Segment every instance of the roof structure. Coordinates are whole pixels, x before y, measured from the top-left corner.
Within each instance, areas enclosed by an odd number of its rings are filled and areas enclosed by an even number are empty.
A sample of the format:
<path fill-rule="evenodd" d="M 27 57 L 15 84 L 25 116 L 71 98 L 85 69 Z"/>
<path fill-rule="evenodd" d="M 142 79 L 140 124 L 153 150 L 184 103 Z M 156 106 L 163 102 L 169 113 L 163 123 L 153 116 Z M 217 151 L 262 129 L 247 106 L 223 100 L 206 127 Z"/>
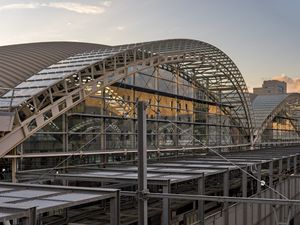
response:
<path fill-rule="evenodd" d="M 119 191 L 115 189 L 83 188 L 73 187 L 51 186 L 44 185 L 24 184 L 0 183 L 0 222 L 6 221 L 13 218 L 13 219 L 25 217 L 28 217 L 28 211 L 34 208 L 37 215 L 54 210 L 63 209 L 88 203 L 95 202 L 106 199 L 113 199 L 115 204 L 119 204 Z M 119 212 L 115 212 L 116 214 L 112 215 L 112 217 L 118 217 Z"/>
<path fill-rule="evenodd" d="M 289 105 L 291 104 L 298 105 L 300 100 L 300 94 L 296 93 L 291 93 L 291 94 L 269 95 L 260 95 L 255 98 L 252 103 L 255 120 L 255 128 L 256 134 L 255 132 L 256 137 L 255 141 L 257 141 L 260 137 L 260 136 L 267 127 L 269 123 L 273 120 L 275 116 Z"/>
<path fill-rule="evenodd" d="M 104 45 L 86 43 L 74 42 L 40 42 L 42 43 L 19 44 L 20 45 L 0 46 L 0 87 L 13 88 L 34 74 L 49 66 L 78 53 L 88 52 L 94 50 L 104 48 Z M 0 94 L 3 94 L 6 90 L 0 89 Z"/>
<path fill-rule="evenodd" d="M 282 103 L 288 96 L 288 94 L 284 94 L 280 95 L 263 95 L 257 96 L 254 100 L 252 104 L 255 118 L 255 126 L 257 129 L 261 127 L 264 122 L 276 107 Z"/>
<path fill-rule="evenodd" d="M 240 160 L 238 161 L 233 159 L 235 165 L 227 161 L 217 158 L 212 157 L 206 158 L 196 158 L 186 158 L 182 160 L 174 160 L 148 164 L 147 171 L 147 179 L 149 184 L 160 185 L 165 185 L 179 183 L 201 178 L 203 176 L 209 176 L 222 173 L 229 170 L 235 170 L 239 167 L 245 167 L 269 161 L 265 159 L 254 159 Z M 137 183 L 138 174 L 138 170 L 137 166 L 123 166 L 117 167 L 97 168 L 91 167 L 69 168 L 67 173 L 62 170 L 58 169 L 50 173 L 46 170 L 34 170 L 20 171 L 18 174 L 20 180 L 32 179 L 37 180 L 42 179 L 46 179 L 73 180 L 100 182 L 102 181 L 128 184 Z"/>
<path fill-rule="evenodd" d="M 181 39 L 174 39 L 118 46 L 86 45 L 80 44 L 74 49 L 80 53 L 72 55 L 72 48 L 76 43 L 66 44 L 66 52 L 53 60 L 40 63 L 32 70 L 26 70 L 32 75 L 18 75 L 18 82 L 12 82 L 8 85 L 14 88 L 0 97 L 0 120 L 12 121 L 2 128 L 2 137 L 0 141 L 0 157 L 4 155 L 38 130 L 97 91 L 115 83 L 133 74 L 153 66 L 160 66 L 166 70 L 173 71 L 177 70 L 181 77 L 192 83 L 204 91 L 213 102 L 230 106 L 230 111 L 226 107 L 222 109 L 240 129 L 244 136 L 250 140 L 253 132 L 250 100 L 247 88 L 241 73 L 231 59 L 223 52 L 217 48 L 207 43 L 195 40 Z M 47 54 L 47 49 L 51 48 L 51 44 L 39 44 L 46 47 L 42 54 Z M 27 68 L 28 60 L 25 56 L 23 67 Z M 7 46 L 5 50 L 13 52 L 13 47 Z M 55 51 L 61 51 L 55 47 L 52 54 L 56 55 Z M 37 72 L 41 66 L 45 67 Z M 58 62 L 52 63 L 59 58 Z"/>

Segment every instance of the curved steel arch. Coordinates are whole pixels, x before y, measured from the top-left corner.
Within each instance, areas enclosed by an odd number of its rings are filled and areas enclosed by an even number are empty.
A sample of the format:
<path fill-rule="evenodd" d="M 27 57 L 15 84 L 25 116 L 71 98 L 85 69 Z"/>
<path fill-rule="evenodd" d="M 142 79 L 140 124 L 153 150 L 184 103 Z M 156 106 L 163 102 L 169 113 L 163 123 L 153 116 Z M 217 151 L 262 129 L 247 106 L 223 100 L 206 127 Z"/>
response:
<path fill-rule="evenodd" d="M 150 67 L 167 64 L 176 64 L 181 66 L 197 64 L 197 68 L 193 74 L 190 70 L 191 66 L 184 68 L 191 79 L 203 85 L 203 80 L 205 80 L 205 88 L 220 99 L 228 99 L 224 102 L 218 101 L 222 104 L 227 104 L 231 106 L 237 118 L 241 122 L 240 126 L 247 130 L 249 137 L 252 137 L 252 120 L 247 87 L 241 74 L 236 66 L 228 56 L 217 48 L 209 44 L 194 40 L 176 39 L 174 40 L 167 40 L 112 47 L 108 47 L 99 51 L 93 51 L 88 53 L 78 54 L 61 61 L 41 71 L 16 87 L 14 91 L 10 91 L 0 98 L 0 109 L 5 110 L 9 110 L 15 112 L 13 129 L 2 133 L 3 137 L 0 140 L 0 157 L 4 155 L 38 130 L 82 101 L 88 96 L 126 77 Z"/>
<path fill-rule="evenodd" d="M 94 49 L 100 49 L 108 47 L 103 45 L 97 44 L 83 43 L 77 42 L 41 42 L 39 43 L 21 44 L 5 46 L 0 46 L 0 86 L 12 88 L 22 82 L 33 74 L 38 72 L 43 69 L 61 60 L 76 54 L 86 51 L 91 51 Z M 5 91 L 0 89 L 1 96 Z"/>
<path fill-rule="evenodd" d="M 287 104 L 291 104 L 300 103 L 300 94 L 298 93 L 290 93 L 292 94 L 287 94 L 271 96 L 257 96 L 262 98 L 275 97 L 275 101 L 271 102 L 269 109 L 266 105 L 268 101 L 266 98 L 263 105 L 264 111 L 263 113 L 259 106 L 256 106 L 255 101 L 254 99 L 254 104 L 253 104 L 255 116 L 256 113 L 264 116 L 260 120 L 256 119 L 257 122 L 255 131 L 254 132 L 254 139 L 253 144 L 257 144 L 261 138 L 261 136 L 265 130 L 268 126 L 270 122 L 272 122 L 275 117 L 284 109 L 286 108 Z"/>

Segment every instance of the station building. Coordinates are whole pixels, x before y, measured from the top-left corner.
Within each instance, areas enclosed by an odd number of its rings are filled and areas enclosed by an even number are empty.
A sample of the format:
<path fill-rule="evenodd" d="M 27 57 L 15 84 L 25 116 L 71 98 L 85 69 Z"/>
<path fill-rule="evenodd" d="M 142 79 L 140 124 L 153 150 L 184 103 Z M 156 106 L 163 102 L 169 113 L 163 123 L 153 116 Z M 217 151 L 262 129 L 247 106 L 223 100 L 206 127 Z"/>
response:
<path fill-rule="evenodd" d="M 184 39 L 173 39 L 116 46 L 70 42 L 33 43 L 0 47 L 0 85 L 1 89 L 0 106 L 0 163 L 2 170 L 1 179 L 15 181 L 38 180 L 39 175 L 27 171 L 37 170 L 50 171 L 44 178 L 46 183 L 62 184 L 64 179 L 77 186 L 91 182 L 91 178 L 76 167 L 86 165 L 95 165 L 103 167 L 135 162 L 137 157 L 137 102 L 142 101 L 147 102 L 147 147 L 149 160 L 179 159 L 192 156 L 197 157 L 217 152 L 226 154 L 266 147 L 297 145 L 299 141 L 299 94 L 278 93 L 278 95 L 261 95 L 251 98 L 241 73 L 233 61 L 223 52 L 215 46 L 201 41 Z M 190 168 L 186 168 L 187 172 L 182 178 L 161 178 L 162 182 L 170 182 L 166 189 L 170 191 L 182 183 L 181 193 L 188 193 L 190 185 L 197 180 Z M 155 217 L 163 214 L 163 221 L 179 221 L 184 214 L 178 212 L 192 212 L 186 209 L 199 209 L 198 203 L 173 204 L 174 218 L 159 211 L 151 213 L 153 221 L 160 221 Z M 119 177 L 112 179 L 116 172 L 111 169 L 109 177 L 100 171 L 98 175 L 103 178 L 92 185 L 100 186 L 104 183 L 111 183 L 112 187 L 120 188 Z M 220 177 L 214 174 L 223 174 L 224 170 L 200 172 L 209 175 L 212 182 L 208 188 L 210 194 L 222 193 L 222 186 L 213 190 L 212 183 L 218 184 Z M 158 191 L 166 184 L 153 182 L 152 191 Z M 77 180 L 65 170 L 72 167 L 73 174 L 82 174 L 81 178 Z M 241 185 L 232 184 L 232 190 L 239 194 Z M 252 165 L 267 163 L 262 159 L 257 159 Z M 129 174 L 124 173 L 128 183 L 133 184 Z M 248 193 L 257 193 L 257 188 L 252 187 Z M 233 172 L 232 177 L 239 177 L 239 172 Z M 228 168 L 228 164 L 223 161 L 223 169 Z M 290 159 L 297 150 L 291 150 Z M 195 165 L 203 161 L 200 157 Z M 189 218 L 198 217 L 192 213 Z M 181 166 L 187 167 L 191 162 Z M 219 206 L 214 204 L 210 209 Z M 165 200 L 164 205 L 170 207 Z M 283 165 L 288 166 L 287 160 Z M 133 224 L 135 220 L 127 222 Z M 132 170 L 126 167 L 127 172 Z M 180 174 L 180 169 L 175 170 Z"/>

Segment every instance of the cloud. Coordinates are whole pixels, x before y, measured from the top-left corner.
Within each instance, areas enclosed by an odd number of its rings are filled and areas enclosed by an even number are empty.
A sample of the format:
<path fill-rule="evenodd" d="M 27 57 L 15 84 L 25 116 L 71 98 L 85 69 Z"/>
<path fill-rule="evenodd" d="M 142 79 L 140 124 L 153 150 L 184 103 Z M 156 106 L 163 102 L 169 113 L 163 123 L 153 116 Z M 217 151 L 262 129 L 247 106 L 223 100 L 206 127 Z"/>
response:
<path fill-rule="evenodd" d="M 119 26 L 115 28 L 118 29 L 116 30 L 122 31 L 126 28 L 123 26 Z"/>
<path fill-rule="evenodd" d="M 104 6 L 109 7 L 111 6 L 112 2 L 113 1 L 108 0 L 106 1 L 104 1 L 103 4 Z"/>
<path fill-rule="evenodd" d="M 300 92 L 300 78 L 292 78 L 283 74 L 282 75 L 276 76 L 271 79 L 274 80 L 285 81 L 287 84 L 287 91 L 290 92 Z"/>
<path fill-rule="evenodd" d="M 43 5 L 47 7 L 60 9 L 64 9 L 70 11 L 82 14 L 101 14 L 105 12 L 106 10 L 106 8 L 102 6 L 90 5 L 77 3 L 65 2 L 54 2 L 50 3 L 44 3 Z"/>
<path fill-rule="evenodd" d="M 1 6 L 0 4 L 0 11 L 8 10 L 21 9 L 34 9 L 39 7 L 39 4 L 35 3 L 18 3 L 14 4 L 3 5 Z"/>
<path fill-rule="evenodd" d="M 45 7 L 59 9 L 63 9 L 69 11 L 78 13 L 83 14 L 101 14 L 105 12 L 107 8 L 111 6 L 111 1 L 105 1 L 100 5 L 94 5 L 77 3 L 69 2 L 57 2 L 41 3 L 35 2 L 37 3 L 20 3 L 4 5 L 0 6 L 0 11 L 8 10 L 23 9 L 35 9 Z"/>

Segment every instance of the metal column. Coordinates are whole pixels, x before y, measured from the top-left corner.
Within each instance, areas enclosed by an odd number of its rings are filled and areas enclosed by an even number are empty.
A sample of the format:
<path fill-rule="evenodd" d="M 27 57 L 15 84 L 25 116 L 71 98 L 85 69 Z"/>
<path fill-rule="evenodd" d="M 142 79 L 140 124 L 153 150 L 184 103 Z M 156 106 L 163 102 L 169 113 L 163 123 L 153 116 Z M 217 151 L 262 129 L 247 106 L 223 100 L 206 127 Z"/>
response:
<path fill-rule="evenodd" d="M 199 225 L 204 225 L 205 211 L 204 205 L 204 201 L 202 200 L 198 200 L 198 217 Z M 201 195 L 205 195 L 205 178 L 204 173 L 201 178 L 198 179 L 198 194 Z"/>
<path fill-rule="evenodd" d="M 283 166 L 283 159 L 279 159 L 279 165 L 278 172 L 279 182 L 282 182 L 282 178 Z M 281 192 L 281 187 L 280 190 Z"/>
<path fill-rule="evenodd" d="M 283 180 L 283 159 L 281 159 L 283 158 L 279 159 L 278 177 L 279 181 L 279 191 L 281 194 L 283 190 L 282 186 L 282 183 L 281 183 Z M 280 206 L 279 208 L 279 212 L 277 214 L 279 222 L 280 221 L 284 220 L 283 219 L 284 211 L 284 206 Z"/>
<path fill-rule="evenodd" d="M 294 169 L 293 173 L 295 174 L 293 175 L 297 175 L 297 159 L 298 155 L 295 155 L 294 158 L 293 162 L 294 166 L 293 164 Z"/>
<path fill-rule="evenodd" d="M 144 102 L 138 102 L 137 106 L 138 112 L 138 121 L 137 119 L 138 125 L 138 217 L 139 225 L 147 225 L 148 218 L 147 209 L 147 200 L 144 195 L 144 194 L 148 192 L 147 185 L 147 145 L 146 140 L 147 142 L 146 134 L 147 130 L 146 129 L 146 103 Z"/>
<path fill-rule="evenodd" d="M 31 208 L 29 210 L 29 214 L 27 219 L 26 220 L 26 224 L 29 225 L 37 225 L 37 220 L 36 207 Z"/>
<path fill-rule="evenodd" d="M 16 183 L 18 182 L 16 177 L 17 169 L 18 169 L 17 166 L 17 158 L 13 158 L 11 162 L 11 171 L 12 171 L 11 173 L 12 183 Z M 13 155 L 17 155 L 17 152 L 15 147 L 13 150 Z"/>
<path fill-rule="evenodd" d="M 230 183 L 229 182 L 229 171 L 228 169 L 225 173 L 224 171 L 223 178 L 223 196 L 229 196 Z M 228 208 L 229 204 L 228 202 L 224 202 L 224 225 L 229 225 L 229 212 Z"/>
<path fill-rule="evenodd" d="M 269 164 L 269 187 L 273 188 L 273 161 L 270 161 Z M 271 216 L 273 215 L 271 214 L 270 219 L 270 224 L 273 224 L 274 218 L 275 215 Z M 268 206 L 270 207 L 270 212 L 272 213 L 273 211 L 273 207 L 272 205 Z M 274 197 L 273 196 L 273 192 L 271 190 L 270 194 L 270 198 Z"/>
<path fill-rule="evenodd" d="M 119 225 L 120 223 L 120 193 L 118 190 L 115 198 L 111 198 L 110 201 L 110 224 L 115 225 Z"/>
<path fill-rule="evenodd" d="M 259 164 L 257 166 L 257 178 L 259 181 L 257 183 L 257 196 L 260 197 L 261 195 L 261 188 L 262 184 L 261 177 L 261 170 L 262 166 L 263 165 Z M 258 222 L 259 220 L 258 225 L 262 224 L 260 223 L 261 221 L 261 210 L 263 206 L 260 204 L 259 203 L 257 208 L 257 212 Z"/>
<path fill-rule="evenodd" d="M 170 221 L 170 199 L 166 198 L 163 198 L 162 211 L 162 223 L 163 225 L 166 224 L 171 224 L 169 223 Z M 170 193 L 170 183 L 169 180 L 167 185 L 163 185 L 163 193 L 166 194 Z"/>
<path fill-rule="evenodd" d="M 243 171 L 242 172 L 242 195 L 243 197 L 247 197 L 247 173 Z M 243 206 L 243 225 L 247 225 L 247 203 L 244 203 Z M 245 167 L 244 170 L 247 171 L 247 167 Z"/>

